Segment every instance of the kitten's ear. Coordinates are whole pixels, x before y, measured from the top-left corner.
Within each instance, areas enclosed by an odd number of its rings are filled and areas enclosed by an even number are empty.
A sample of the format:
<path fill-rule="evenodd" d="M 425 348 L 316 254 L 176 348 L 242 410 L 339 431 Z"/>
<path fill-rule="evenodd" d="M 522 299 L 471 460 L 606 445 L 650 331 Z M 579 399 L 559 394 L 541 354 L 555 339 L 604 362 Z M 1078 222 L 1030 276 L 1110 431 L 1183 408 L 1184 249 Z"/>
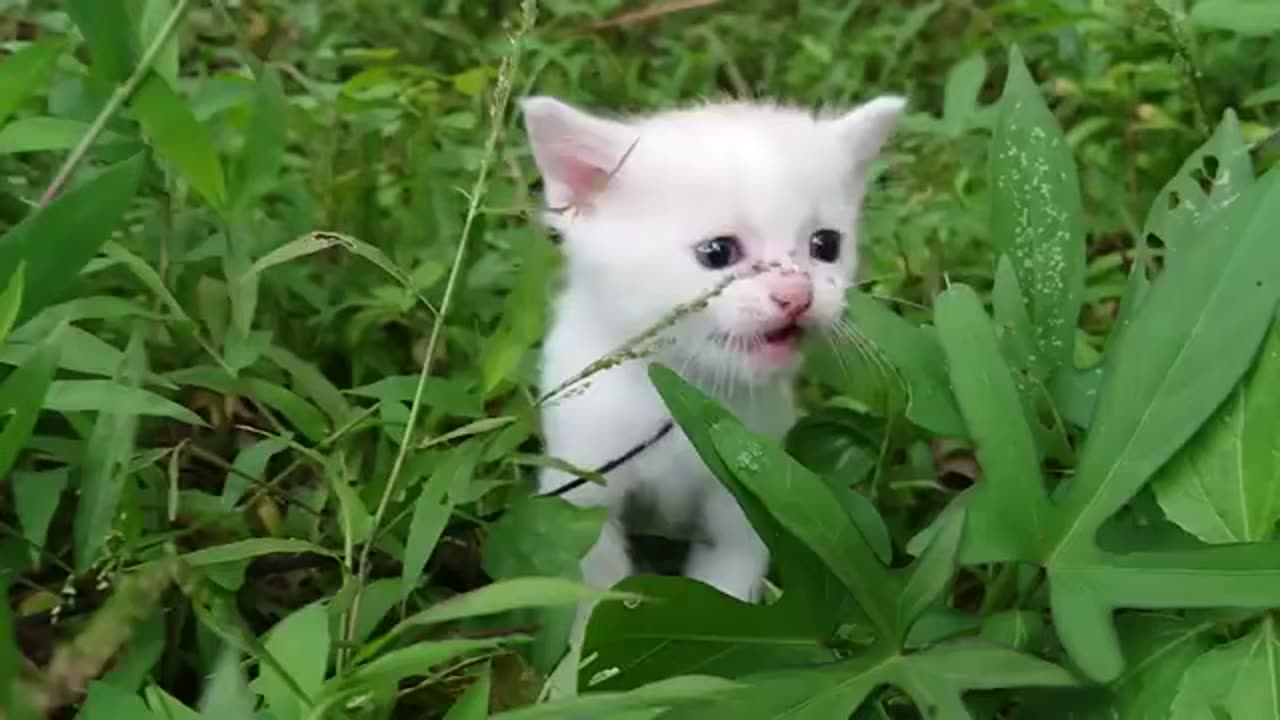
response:
<path fill-rule="evenodd" d="M 588 198 L 600 189 L 625 155 L 633 140 L 627 127 L 620 123 L 591 115 L 553 98 L 544 96 L 527 98 L 521 104 L 525 123 L 535 160 L 543 177 L 548 205 L 554 208 L 566 206 Z"/>
<path fill-rule="evenodd" d="M 846 154 L 855 169 L 862 170 L 878 154 L 893 132 L 907 104 L 906 98 L 897 96 L 882 96 L 871 100 L 832 121 L 834 128 L 845 148 Z"/>

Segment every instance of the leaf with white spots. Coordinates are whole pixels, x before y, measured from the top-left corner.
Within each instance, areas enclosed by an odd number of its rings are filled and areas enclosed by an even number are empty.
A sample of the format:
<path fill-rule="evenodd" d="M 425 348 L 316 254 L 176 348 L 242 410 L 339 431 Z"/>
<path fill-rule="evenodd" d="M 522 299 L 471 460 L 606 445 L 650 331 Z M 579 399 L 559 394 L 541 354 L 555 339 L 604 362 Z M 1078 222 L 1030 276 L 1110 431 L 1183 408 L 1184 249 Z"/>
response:
<path fill-rule="evenodd" d="M 1280 392 L 1280 328 L 1274 327 L 1247 380 L 1238 387 L 1225 405 L 1201 429 L 1197 435 L 1163 470 L 1154 485 L 1159 502 L 1170 519 L 1208 543 L 1224 543 L 1263 540 L 1270 538 L 1280 515 L 1280 408 L 1274 400 Z"/>
<path fill-rule="evenodd" d="M 1236 114 L 1228 109 L 1213 135 L 1184 161 L 1180 169 L 1158 194 L 1144 223 L 1143 238 L 1155 237 L 1168 249 L 1170 262 L 1181 256 L 1179 251 L 1189 239 L 1197 236 L 1213 214 L 1236 201 L 1254 181 L 1254 173 L 1247 143 L 1244 138 Z"/>
<path fill-rule="evenodd" d="M 1023 62 L 1020 52 L 1014 47 L 1009 57 L 1009 69 L 989 152 L 992 193 L 992 242 L 997 250 L 1011 257 L 1035 327 L 1036 362 L 1051 372 L 1071 365 L 1078 317 L 1082 301 L 1085 263 L 1084 222 L 1077 173 L 1068 143 Z"/>

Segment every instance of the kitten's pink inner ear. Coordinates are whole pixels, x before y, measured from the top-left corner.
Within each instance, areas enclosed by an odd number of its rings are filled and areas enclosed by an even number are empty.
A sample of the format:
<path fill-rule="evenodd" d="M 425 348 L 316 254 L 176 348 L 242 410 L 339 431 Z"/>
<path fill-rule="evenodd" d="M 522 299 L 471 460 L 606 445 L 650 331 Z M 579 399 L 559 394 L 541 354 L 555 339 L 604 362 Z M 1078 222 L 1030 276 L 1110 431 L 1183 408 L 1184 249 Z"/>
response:
<path fill-rule="evenodd" d="M 522 102 L 525 122 L 536 162 L 543 176 L 548 205 L 554 207 L 576 204 L 587 199 L 601 190 L 615 166 L 625 154 L 627 149 L 626 128 L 621 124 L 593 116 L 550 97 L 533 97 Z"/>

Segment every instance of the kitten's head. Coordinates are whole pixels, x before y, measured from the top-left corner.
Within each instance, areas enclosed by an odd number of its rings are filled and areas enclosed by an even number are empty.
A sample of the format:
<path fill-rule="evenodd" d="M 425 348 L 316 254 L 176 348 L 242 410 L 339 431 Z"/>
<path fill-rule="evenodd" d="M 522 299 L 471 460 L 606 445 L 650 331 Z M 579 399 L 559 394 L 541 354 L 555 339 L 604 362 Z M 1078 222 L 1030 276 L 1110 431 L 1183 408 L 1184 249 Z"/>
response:
<path fill-rule="evenodd" d="M 761 382 L 796 367 L 799 342 L 806 332 L 824 330 L 839 320 L 856 265 L 856 223 L 869 164 L 891 133 L 905 104 L 901 97 L 879 97 L 843 115 L 822 118 L 797 109 L 743 103 L 714 104 L 621 121 L 593 116 L 548 97 L 528 98 L 522 105 L 534 155 L 544 181 L 548 222 L 563 239 L 567 255 L 571 297 L 599 309 L 610 325 L 631 334 L 654 324 L 678 306 L 723 285 L 703 308 L 686 316 L 670 331 L 675 359 L 715 378 L 730 374 L 749 382 Z"/>

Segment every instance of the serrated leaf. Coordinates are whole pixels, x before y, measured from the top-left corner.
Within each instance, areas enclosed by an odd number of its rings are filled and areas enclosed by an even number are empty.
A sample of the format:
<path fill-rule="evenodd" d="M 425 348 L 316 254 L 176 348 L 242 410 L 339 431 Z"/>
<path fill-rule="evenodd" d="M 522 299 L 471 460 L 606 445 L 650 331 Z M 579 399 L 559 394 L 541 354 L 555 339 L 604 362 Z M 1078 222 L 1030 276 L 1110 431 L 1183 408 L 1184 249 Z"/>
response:
<path fill-rule="evenodd" d="M 1249 145 L 1245 141 L 1236 113 L 1228 109 L 1211 137 L 1185 160 L 1178 171 L 1156 196 L 1144 224 L 1143 239 L 1154 234 L 1168 249 L 1168 262 L 1173 263 L 1180 261 L 1182 251 L 1189 242 L 1196 241 L 1205 227 L 1219 211 L 1236 201 L 1254 181 Z M 1202 183 L 1209 185 L 1207 192 Z"/>
<path fill-rule="evenodd" d="M 0 238 L 0 282 L 6 282 L 20 263 L 25 263 L 24 298 L 18 321 L 32 317 L 47 305 L 58 300 L 122 220 L 135 195 L 141 177 L 142 157 L 138 156 L 105 169 L 58 197 L 48 206 L 34 212 Z"/>
<path fill-rule="evenodd" d="M 1209 544 L 1270 539 L 1280 516 L 1280 410 L 1274 399 L 1280 396 L 1280 326 L 1275 326 L 1267 338 L 1248 377 L 1234 391 L 1226 403 L 1162 471 L 1153 484 L 1158 499 L 1168 518 Z"/>
<path fill-rule="evenodd" d="M 1233 720 L 1277 720 L 1280 716 L 1280 638 L 1274 618 L 1267 616 L 1245 637 L 1205 653 L 1188 667 L 1172 706 L 1171 720 L 1218 720 L 1225 712 Z"/>
<path fill-rule="evenodd" d="M 141 86 L 132 98 L 130 106 L 157 154 L 163 159 L 216 210 L 225 210 L 227 203 L 227 190 L 221 162 L 209 131 L 194 116 L 185 101 L 177 95 L 164 78 L 153 73 Z"/>
<path fill-rule="evenodd" d="M 1011 258 L 1034 323 L 1037 361 L 1051 372 L 1072 367 L 1077 320 L 1082 301 L 1085 263 L 1084 218 L 1075 163 L 1058 123 L 1045 104 L 1039 89 L 1027 70 L 1017 47 L 1010 50 L 1008 73 L 989 152 L 992 193 L 992 245 Z"/>
<path fill-rule="evenodd" d="M 7 120 L 33 90 L 46 86 L 58 59 L 66 47 L 66 41 L 60 38 L 44 40 L 35 43 L 5 58 L 0 64 L 0 128 L 4 128 Z"/>

